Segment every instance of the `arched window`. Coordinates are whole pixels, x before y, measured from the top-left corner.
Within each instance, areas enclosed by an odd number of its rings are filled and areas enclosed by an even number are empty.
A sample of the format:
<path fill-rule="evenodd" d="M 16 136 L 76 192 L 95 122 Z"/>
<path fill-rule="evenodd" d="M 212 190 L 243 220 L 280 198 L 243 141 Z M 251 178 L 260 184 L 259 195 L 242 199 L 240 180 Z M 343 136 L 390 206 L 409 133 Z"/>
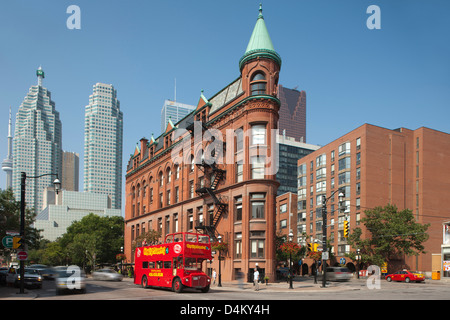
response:
<path fill-rule="evenodd" d="M 252 76 L 250 84 L 251 94 L 251 95 L 255 95 L 266 94 L 266 80 L 265 75 L 261 72 L 257 72 Z"/>

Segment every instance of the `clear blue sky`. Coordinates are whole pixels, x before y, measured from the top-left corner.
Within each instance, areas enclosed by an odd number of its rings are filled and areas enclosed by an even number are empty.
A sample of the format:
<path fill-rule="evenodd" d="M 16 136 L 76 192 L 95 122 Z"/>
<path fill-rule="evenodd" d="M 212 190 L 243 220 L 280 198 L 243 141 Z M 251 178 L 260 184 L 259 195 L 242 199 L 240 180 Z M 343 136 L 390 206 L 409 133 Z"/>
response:
<path fill-rule="evenodd" d="M 157 1 L 153 0 L 39 1 L 3 1 L 0 11 L 0 56 L 2 75 L 0 79 L 0 162 L 6 157 L 8 109 L 12 107 L 13 119 L 30 86 L 38 82 L 34 72 L 41 64 L 45 72 L 44 86 L 51 91 L 62 121 L 64 150 L 80 153 L 80 188 L 83 180 L 84 110 L 95 82 L 111 83 L 116 87 L 124 116 L 124 168 L 139 138 L 160 134 L 160 111 L 165 99 L 174 99 L 174 78 L 177 82 L 177 101 L 196 105 L 202 88 L 208 98 L 239 76 L 238 61 L 244 52 L 257 18 L 259 3 L 263 2 L 263 15 L 275 48 L 283 59 L 279 82 L 286 87 L 305 90 L 307 94 L 307 143 L 324 145 L 363 124 L 368 123 L 392 129 L 403 127 L 414 129 L 423 126 L 450 133 L 450 117 L 450 0 L 327 0 L 309 1 L 239 0 L 217 1 L 205 0 L 177 1 L 173 0 Z M 367 7 L 374 4 L 381 8 L 381 30 L 370 30 L 366 27 Z M 66 8 L 73 3 L 81 8 L 81 30 L 68 30 Z M 0 172 L 0 189 L 5 187 L 5 173 Z"/>

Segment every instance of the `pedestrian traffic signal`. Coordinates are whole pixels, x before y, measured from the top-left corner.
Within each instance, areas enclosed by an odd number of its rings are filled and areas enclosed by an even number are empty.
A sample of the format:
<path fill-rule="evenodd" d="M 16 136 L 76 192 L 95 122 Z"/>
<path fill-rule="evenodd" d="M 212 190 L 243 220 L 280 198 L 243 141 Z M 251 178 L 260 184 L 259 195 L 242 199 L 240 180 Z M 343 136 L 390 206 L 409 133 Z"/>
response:
<path fill-rule="evenodd" d="M 344 221 L 344 235 L 343 233 L 344 238 L 348 238 L 349 232 L 349 221 Z"/>
<path fill-rule="evenodd" d="M 13 239 L 13 249 L 23 249 L 24 247 L 24 240 L 23 238 L 18 236 L 14 236 Z"/>

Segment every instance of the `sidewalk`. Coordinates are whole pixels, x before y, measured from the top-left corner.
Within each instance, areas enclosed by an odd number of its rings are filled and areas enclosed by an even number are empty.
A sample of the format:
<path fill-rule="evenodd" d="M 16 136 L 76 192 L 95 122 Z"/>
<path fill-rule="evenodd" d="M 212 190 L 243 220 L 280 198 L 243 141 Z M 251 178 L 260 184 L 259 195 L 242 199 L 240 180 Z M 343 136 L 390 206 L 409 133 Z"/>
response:
<path fill-rule="evenodd" d="M 266 284 L 261 282 L 259 285 L 259 291 L 274 292 L 308 291 L 339 290 L 339 291 L 346 290 L 359 290 L 363 284 L 363 282 L 359 280 L 353 280 L 349 285 L 348 281 L 344 286 L 345 283 L 335 282 L 327 282 L 325 288 L 322 287 L 322 280 L 318 279 L 316 284 L 313 277 L 301 277 L 297 279 L 294 278 L 292 285 L 292 289 L 289 288 L 289 282 L 284 281 L 280 281 Z M 254 290 L 254 286 L 253 283 L 244 282 L 244 283 L 234 280 L 235 281 L 223 282 L 222 280 L 222 287 L 218 287 L 217 284 L 211 286 L 211 290 Z"/>

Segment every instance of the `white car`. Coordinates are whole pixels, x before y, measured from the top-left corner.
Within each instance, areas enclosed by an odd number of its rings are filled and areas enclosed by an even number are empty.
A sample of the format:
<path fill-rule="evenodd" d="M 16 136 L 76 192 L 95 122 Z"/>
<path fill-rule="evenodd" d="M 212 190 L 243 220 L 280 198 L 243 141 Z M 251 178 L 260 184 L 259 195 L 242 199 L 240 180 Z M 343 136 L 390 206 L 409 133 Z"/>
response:
<path fill-rule="evenodd" d="M 124 276 L 111 269 L 105 268 L 106 269 L 101 269 L 94 272 L 93 273 L 92 275 L 94 280 L 103 280 L 118 281 L 122 281 Z"/>
<path fill-rule="evenodd" d="M 86 277 L 84 272 L 77 266 L 71 266 L 67 267 L 58 267 L 54 269 L 56 274 L 55 278 L 56 290 L 56 294 L 58 295 L 64 292 L 75 292 L 86 293 L 86 283 L 85 281 Z"/>
<path fill-rule="evenodd" d="M 24 285 L 27 287 L 31 287 L 42 288 L 42 283 L 43 277 L 33 270 L 34 269 L 25 268 L 24 271 Z M 6 284 L 10 286 L 20 287 L 20 268 L 18 267 L 11 267 L 11 269 L 10 267 L 6 276 Z"/>

